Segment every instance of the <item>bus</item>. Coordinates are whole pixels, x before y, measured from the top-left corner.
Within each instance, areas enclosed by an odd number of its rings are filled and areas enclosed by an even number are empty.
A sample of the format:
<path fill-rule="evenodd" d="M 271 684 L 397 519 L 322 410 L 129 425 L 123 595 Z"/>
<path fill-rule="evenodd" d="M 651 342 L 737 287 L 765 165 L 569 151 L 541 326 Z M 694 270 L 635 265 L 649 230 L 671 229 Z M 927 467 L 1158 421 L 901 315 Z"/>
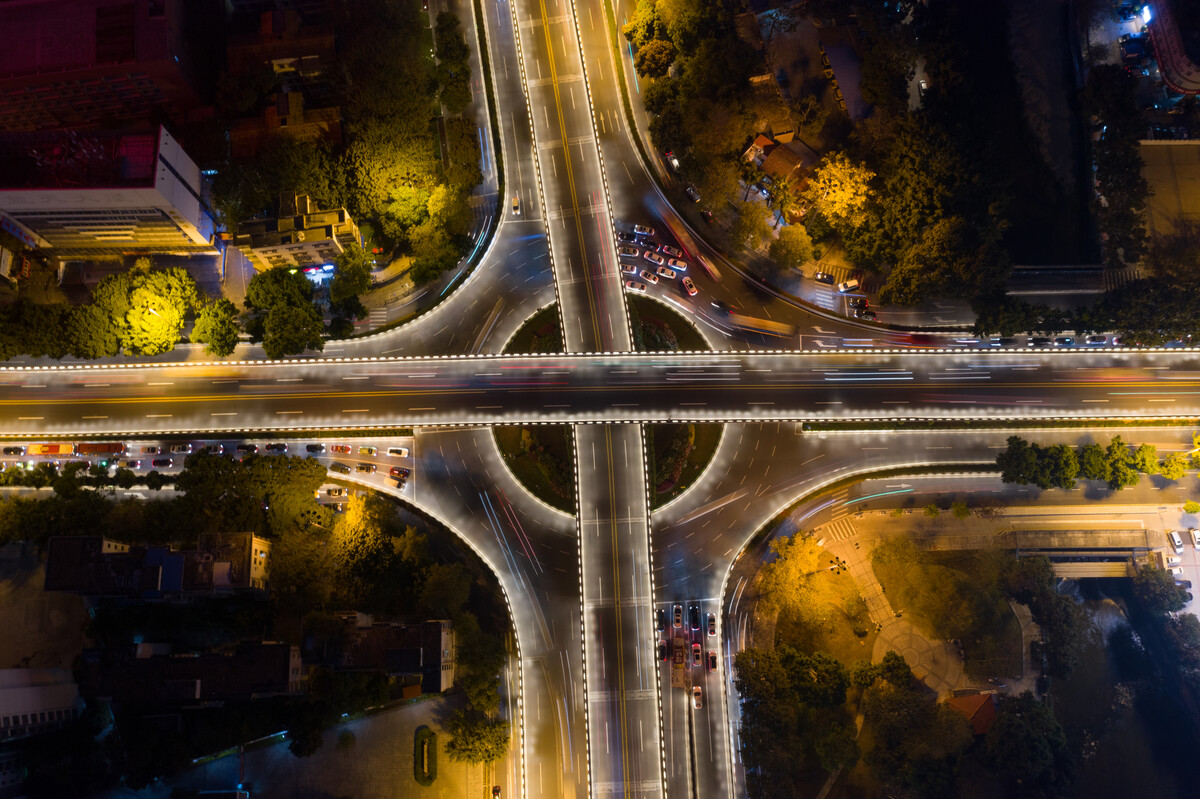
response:
<path fill-rule="evenodd" d="M 50 456 L 75 455 L 75 449 L 74 444 L 46 443 L 44 444 L 32 444 L 26 449 L 26 454 L 30 456 Z"/>
<path fill-rule="evenodd" d="M 77 454 L 82 455 L 108 455 L 117 456 L 126 454 L 126 446 L 122 443 L 98 443 L 91 442 L 79 444 L 77 448 Z"/>
<path fill-rule="evenodd" d="M 796 330 L 794 325 L 746 316 L 731 312 L 728 316 L 730 324 L 737 329 L 747 332 L 751 332 L 780 337 L 789 337 L 795 334 Z"/>

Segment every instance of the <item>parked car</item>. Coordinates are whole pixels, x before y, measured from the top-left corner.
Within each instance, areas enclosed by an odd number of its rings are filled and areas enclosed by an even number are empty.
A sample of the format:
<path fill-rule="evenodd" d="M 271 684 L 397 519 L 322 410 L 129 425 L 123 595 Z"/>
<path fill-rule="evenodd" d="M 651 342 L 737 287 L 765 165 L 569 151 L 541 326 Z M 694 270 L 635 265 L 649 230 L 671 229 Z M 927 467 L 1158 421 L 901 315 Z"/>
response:
<path fill-rule="evenodd" d="M 659 661 L 666 661 L 668 658 L 668 649 L 666 643 L 662 641 L 657 642 L 657 652 Z"/>
<path fill-rule="evenodd" d="M 864 297 L 855 297 L 848 299 L 848 305 L 852 308 L 857 308 L 864 309 L 868 308 L 870 304 L 868 299 Z"/>
<path fill-rule="evenodd" d="M 1189 528 L 1189 534 L 1195 549 L 1200 551 L 1200 531 L 1196 528 Z"/>
<path fill-rule="evenodd" d="M 343 463 L 335 462 L 330 464 L 329 469 L 340 474 L 349 474 L 353 471 L 350 466 Z"/>
<path fill-rule="evenodd" d="M 202 445 L 198 450 L 199 453 L 206 454 L 219 455 L 224 453 L 225 449 L 224 445 L 218 444 L 210 444 L 206 445 Z"/>
<path fill-rule="evenodd" d="M 1054 346 L 1058 348 L 1072 348 L 1075 344 L 1075 338 L 1068 336 L 1061 336 L 1054 339 Z"/>
<path fill-rule="evenodd" d="M 404 457 L 409 457 L 410 453 L 409 449 L 405 447 L 393 447 L 388 450 L 389 456 Z"/>
<path fill-rule="evenodd" d="M 171 454 L 190 454 L 192 451 L 192 445 L 189 443 L 178 443 L 170 445 L 169 450 Z"/>
<path fill-rule="evenodd" d="M 835 282 L 834 276 L 826 272 L 818 271 L 813 274 L 813 280 L 816 282 L 829 285 L 833 285 Z"/>
<path fill-rule="evenodd" d="M 319 454 L 326 452 L 326 448 L 324 444 L 316 443 L 311 443 L 306 445 L 306 453 Z"/>
<path fill-rule="evenodd" d="M 701 625 L 701 620 L 700 609 L 698 605 L 691 605 L 689 609 L 689 618 L 690 626 L 693 631 L 699 630 Z"/>
<path fill-rule="evenodd" d="M 360 463 L 362 462 L 356 464 L 355 468 L 356 472 L 363 473 L 374 473 L 377 469 L 377 465 L 370 463 Z"/>
<path fill-rule="evenodd" d="M 327 495 L 331 497 L 342 497 L 345 493 L 345 489 L 338 487 L 327 489 Z"/>
<path fill-rule="evenodd" d="M 19 456 L 24 455 L 26 449 L 22 446 L 7 446 L 3 448 L 3 454 L 9 456 Z"/>
<path fill-rule="evenodd" d="M 692 666 L 699 666 L 702 661 L 701 645 L 697 643 L 692 643 Z"/>
<path fill-rule="evenodd" d="M 623 231 L 618 231 L 616 234 L 616 239 L 619 244 L 638 244 L 638 239 L 636 235 Z"/>
<path fill-rule="evenodd" d="M 676 629 L 682 627 L 683 617 L 683 610 L 681 604 L 675 604 L 673 607 L 673 625 Z"/>
<path fill-rule="evenodd" d="M 707 654 L 707 670 L 711 672 L 715 671 L 717 667 L 717 655 L 715 651 L 710 650 Z"/>
<path fill-rule="evenodd" d="M 682 286 L 689 296 L 694 296 L 699 292 L 690 277 L 686 276 L 682 278 Z"/>
<path fill-rule="evenodd" d="M 661 632 L 665 630 L 667 621 L 665 609 L 659 608 L 656 612 L 656 626 L 658 631 Z"/>
<path fill-rule="evenodd" d="M 123 468 L 134 470 L 141 468 L 141 460 L 127 460 L 121 462 L 120 465 Z"/>
<path fill-rule="evenodd" d="M 236 450 L 238 453 L 247 454 L 257 453 L 258 449 L 257 445 L 253 444 L 247 444 L 243 443 L 236 446 Z"/>
<path fill-rule="evenodd" d="M 373 456 L 377 455 L 378 449 L 373 446 L 359 446 L 358 449 L 358 454 L 360 455 Z"/>
<path fill-rule="evenodd" d="M 685 190 L 690 199 L 694 202 L 700 203 L 701 197 L 698 191 L 692 185 L 688 185 Z"/>
<path fill-rule="evenodd" d="M 695 709 L 700 709 L 702 706 L 702 687 L 697 685 L 693 687 L 693 704 Z"/>
<path fill-rule="evenodd" d="M 837 291 L 843 294 L 860 290 L 861 284 L 858 279 L 850 279 L 837 285 Z"/>
<path fill-rule="evenodd" d="M 288 452 L 288 444 L 284 443 L 273 443 L 266 445 L 265 449 L 269 452 L 280 453 L 284 453 Z"/>
<path fill-rule="evenodd" d="M 333 445 L 329 448 L 333 453 L 350 454 L 352 450 L 349 445 L 343 445 L 339 444 L 337 445 Z"/>
<path fill-rule="evenodd" d="M 1183 549 L 1183 544 L 1180 534 L 1176 531 L 1169 531 L 1167 536 L 1172 549 L 1178 555 L 1182 553 Z"/>
<path fill-rule="evenodd" d="M 711 613 L 707 615 L 707 631 L 709 636 L 716 636 L 716 620 L 714 614 Z"/>
<path fill-rule="evenodd" d="M 401 482 L 405 481 L 409 478 L 411 473 L 409 469 L 398 467 L 393 467 L 389 469 L 389 476 Z"/>
<path fill-rule="evenodd" d="M 160 447 L 151 445 L 149 446 L 143 446 L 141 449 L 142 454 L 158 454 L 160 451 Z"/>
<path fill-rule="evenodd" d="M 646 293 L 648 286 L 644 283 L 629 280 L 624 283 L 627 290 L 638 293 Z"/>
<path fill-rule="evenodd" d="M 173 464 L 173 459 L 167 458 L 160 458 L 152 460 L 151 465 L 155 468 L 170 468 Z"/>
<path fill-rule="evenodd" d="M 621 264 L 621 272 L 628 275 L 635 276 L 638 274 L 639 270 L 638 266 L 633 264 Z"/>

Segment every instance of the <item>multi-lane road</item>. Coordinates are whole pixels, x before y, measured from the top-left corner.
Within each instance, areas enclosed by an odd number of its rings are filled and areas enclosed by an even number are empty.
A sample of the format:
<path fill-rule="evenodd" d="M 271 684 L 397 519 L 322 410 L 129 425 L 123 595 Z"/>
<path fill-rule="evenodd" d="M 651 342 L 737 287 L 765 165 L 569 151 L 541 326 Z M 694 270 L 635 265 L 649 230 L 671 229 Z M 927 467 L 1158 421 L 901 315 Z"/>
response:
<path fill-rule="evenodd" d="M 729 573 L 752 532 L 781 508 L 834 479 L 887 467 L 991 462 L 1008 431 L 813 434 L 797 423 L 905 419 L 1028 419 L 1200 416 L 1200 355 L 1188 351 L 886 350 L 915 343 L 911 337 L 804 312 L 724 262 L 676 215 L 642 165 L 622 111 L 619 72 L 602 6 L 559 0 L 503 0 L 482 5 L 506 178 L 502 221 L 478 268 L 435 309 L 398 330 L 330 345 L 324 357 L 267 363 L 256 348 L 242 348 L 240 361 L 212 364 L 185 348 L 152 364 L 0 367 L 0 435 L 10 437 L 247 439 L 264 431 L 302 443 L 300 431 L 379 431 L 411 427 L 413 477 L 402 490 L 387 483 L 384 472 L 347 477 L 412 503 L 458 532 L 497 573 L 516 629 L 514 756 L 502 771 L 506 795 L 732 797 L 740 785 L 731 676 Z M 635 222 L 656 227 L 655 239 L 682 248 L 700 294 L 691 298 L 669 279 L 649 291 L 693 320 L 715 348 L 735 353 L 633 354 L 614 234 Z M 563 514 L 535 501 L 508 473 L 487 425 L 532 422 L 574 424 L 577 513 Z M 712 466 L 682 497 L 650 514 L 641 422 L 721 422 L 727 425 Z M 688 667 L 688 683 L 702 688 L 703 703 L 695 708 L 690 691 L 673 690 L 656 648 L 655 611 L 678 604 L 715 615 L 716 635 L 687 629 L 685 639 L 718 654 L 717 668 Z M 567 350 L 587 354 L 495 357 L 526 317 L 557 299 Z M 780 342 L 795 352 L 746 352 L 757 343 L 732 331 L 713 301 L 797 326 L 799 335 Z M 330 464 L 358 457 L 316 454 Z"/>

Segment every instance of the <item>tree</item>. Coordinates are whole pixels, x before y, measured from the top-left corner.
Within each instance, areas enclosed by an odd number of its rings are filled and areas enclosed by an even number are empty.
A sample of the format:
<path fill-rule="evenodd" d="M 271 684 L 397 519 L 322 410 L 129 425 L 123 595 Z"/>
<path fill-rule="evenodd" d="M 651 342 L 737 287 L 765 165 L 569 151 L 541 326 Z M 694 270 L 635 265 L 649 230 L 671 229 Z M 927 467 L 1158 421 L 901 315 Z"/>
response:
<path fill-rule="evenodd" d="M 334 272 L 330 285 L 330 298 L 333 303 L 341 303 L 346 300 L 367 293 L 371 285 L 371 261 L 367 253 L 357 242 L 353 242 L 334 259 Z"/>
<path fill-rule="evenodd" d="M 795 612 L 806 602 L 805 592 L 810 586 L 813 576 L 822 568 L 821 561 L 823 551 L 811 535 L 797 534 L 787 538 L 781 537 L 770 541 L 770 549 L 775 558 L 763 568 L 759 589 L 765 603 L 780 610 Z"/>
<path fill-rule="evenodd" d="M 231 301 L 221 298 L 201 305 L 191 333 L 191 340 L 205 345 L 205 350 L 207 354 L 223 357 L 231 355 L 239 341 L 240 331 L 237 308 Z"/>
<path fill-rule="evenodd" d="M 1007 788 L 1009 795 L 1026 797 L 1064 797 L 1069 795 L 1073 768 L 1066 736 L 1050 709 L 1027 691 L 1018 696 L 1000 696 L 996 718 L 985 739 L 990 764 Z"/>
<path fill-rule="evenodd" d="M 1142 444 L 1133 452 L 1133 467 L 1138 471 L 1149 475 L 1153 475 L 1158 473 L 1160 469 L 1156 446 L 1148 444 Z"/>
<path fill-rule="evenodd" d="M 676 56 L 675 48 L 670 42 L 659 39 L 655 39 L 648 42 L 637 50 L 634 59 L 634 66 L 639 75 L 651 78 L 658 78 L 666 75 Z"/>
<path fill-rule="evenodd" d="M 742 202 L 737 205 L 738 216 L 730 233 L 734 240 L 739 246 L 746 247 L 752 250 L 757 249 L 770 234 L 769 212 L 765 206 L 756 202 Z"/>
<path fill-rule="evenodd" d="M 1092 480 L 1103 480 L 1107 482 L 1111 477 L 1112 473 L 1109 463 L 1105 456 L 1105 450 L 1097 443 L 1091 443 L 1080 446 L 1078 458 L 1080 466 L 1080 477 Z"/>
<path fill-rule="evenodd" d="M 857 227 L 865 222 L 867 204 L 874 195 L 871 183 L 876 175 L 864 165 L 853 161 L 843 152 L 831 152 L 824 157 L 813 172 L 802 198 L 809 209 L 817 209 L 839 231 Z"/>
<path fill-rule="evenodd" d="M 1166 457 L 1158 469 L 1158 473 L 1168 480 L 1177 481 L 1181 479 L 1185 476 L 1187 469 L 1187 461 L 1182 453 L 1173 452 Z"/>
<path fill-rule="evenodd" d="M 1105 451 L 1106 462 L 1110 473 L 1109 481 L 1109 487 L 1114 490 L 1135 485 L 1140 479 L 1138 474 L 1133 467 L 1133 455 L 1128 446 L 1122 440 L 1120 436 L 1114 436 Z"/>
<path fill-rule="evenodd" d="M 1164 569 L 1148 566 L 1141 569 L 1133 579 L 1133 590 L 1135 595 L 1146 607 L 1150 612 L 1162 614 L 1180 611 L 1186 603 L 1185 592 L 1175 581 L 1173 575 Z"/>
<path fill-rule="evenodd" d="M 1189 500 L 1183 504 L 1183 512 L 1190 514 L 1195 514 L 1200 513 L 1200 503 Z"/>
<path fill-rule="evenodd" d="M 265 312 L 278 305 L 297 307 L 311 302 L 313 294 L 312 284 L 304 275 L 295 270 L 279 267 L 256 273 L 251 279 L 247 287 L 245 304 L 248 308 Z"/>
<path fill-rule="evenodd" d="M 456 711 L 450 718 L 446 725 L 450 738 L 446 745 L 446 750 L 453 761 L 471 764 L 488 764 L 496 762 L 507 753 L 511 735 L 511 727 L 509 722 L 498 718 L 492 718 L 471 708 L 463 708 Z"/>
<path fill-rule="evenodd" d="M 420 595 L 420 603 L 427 613 L 440 613 L 452 618 L 458 614 L 468 601 L 471 587 L 471 578 L 461 563 L 442 564 L 434 563 L 426 569 Z"/>
<path fill-rule="evenodd" d="M 656 4 L 655 0 L 639 0 L 637 4 L 632 18 L 622 28 L 622 33 L 628 41 L 632 43 L 634 47 L 639 49 L 654 40 L 667 38 L 667 31 L 658 17 Z"/>
<path fill-rule="evenodd" d="M 791 117 L 798 133 L 803 138 L 811 140 L 820 134 L 830 113 L 830 109 L 825 106 L 816 95 L 808 94 L 793 102 L 791 106 Z"/>
<path fill-rule="evenodd" d="M 441 87 L 440 96 L 442 104 L 452 113 L 458 114 L 471 102 L 470 69 L 467 60 L 469 53 L 457 15 L 447 11 L 441 11 L 437 16 L 435 37 L 437 48 L 438 64 L 437 68 L 438 80 Z"/>
<path fill-rule="evenodd" d="M 770 256 L 780 267 L 797 270 L 804 264 L 812 260 L 814 256 L 814 250 L 812 241 L 804 227 L 798 224 L 793 224 L 784 227 L 779 233 L 778 237 L 771 243 L 769 251 Z"/>
<path fill-rule="evenodd" d="M 319 313 L 311 304 L 299 307 L 293 308 L 282 306 L 274 307 L 266 316 L 264 322 L 264 334 L 262 345 L 265 353 L 269 358 L 277 359 L 290 354 L 298 354 L 307 349 L 324 350 L 324 323 Z"/>
<path fill-rule="evenodd" d="M 773 227 L 777 229 L 795 210 L 797 206 L 797 201 L 793 190 L 795 184 L 787 177 L 775 181 L 768 187 L 768 205 L 775 215 L 775 222 Z"/>

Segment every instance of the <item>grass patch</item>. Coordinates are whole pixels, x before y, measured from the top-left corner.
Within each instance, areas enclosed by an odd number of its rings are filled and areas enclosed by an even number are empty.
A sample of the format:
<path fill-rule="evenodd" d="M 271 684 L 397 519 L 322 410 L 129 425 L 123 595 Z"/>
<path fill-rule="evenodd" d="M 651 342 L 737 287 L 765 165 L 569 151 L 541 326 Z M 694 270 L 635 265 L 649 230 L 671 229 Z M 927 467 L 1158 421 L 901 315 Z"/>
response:
<path fill-rule="evenodd" d="M 421 726 L 415 731 L 414 752 L 414 778 L 419 785 L 426 787 L 432 786 L 437 774 L 437 736 L 428 726 Z"/>
<path fill-rule="evenodd" d="M 626 294 L 634 340 L 634 346 L 636 351 L 712 351 L 703 337 L 691 322 L 662 303 L 643 297 Z"/>
<path fill-rule="evenodd" d="M 1011 556 L 999 551 L 976 551 L 930 552 L 922 549 L 906 536 L 898 536 L 883 543 L 871 554 L 872 567 L 894 609 L 903 612 L 916 626 L 935 638 L 961 641 L 964 653 L 964 670 L 974 679 L 993 677 L 1016 677 L 1022 675 L 1022 653 L 1020 627 L 1005 596 L 996 585 L 1002 560 Z"/>
<path fill-rule="evenodd" d="M 678 496 L 697 479 L 712 459 L 720 439 L 723 424 L 659 424 L 645 426 L 647 450 L 650 454 L 651 472 L 648 476 L 650 483 L 651 508 L 657 508 Z M 693 433 L 691 447 L 681 465 L 671 455 L 672 445 L 685 436 L 689 427 Z M 677 464 L 680 470 L 676 479 L 665 482 Z"/>
<path fill-rule="evenodd" d="M 550 505 L 572 515 L 575 511 L 574 484 L 574 443 L 570 425 L 555 425 L 551 426 L 493 426 L 493 434 L 504 461 L 517 480 L 535 496 Z"/>
<path fill-rule="evenodd" d="M 784 644 L 805 652 L 826 652 L 848 666 L 861 659 L 871 659 L 877 632 L 870 620 L 868 610 L 855 582 L 843 571 L 825 571 L 811 577 L 814 593 L 833 599 L 832 604 L 825 618 L 807 618 L 790 610 L 781 610 L 775 625 L 775 647 Z"/>
<path fill-rule="evenodd" d="M 504 354 L 522 354 L 540 352 L 564 352 L 563 343 L 557 304 L 556 303 L 543 308 L 532 316 L 516 331 L 503 350 Z"/>

